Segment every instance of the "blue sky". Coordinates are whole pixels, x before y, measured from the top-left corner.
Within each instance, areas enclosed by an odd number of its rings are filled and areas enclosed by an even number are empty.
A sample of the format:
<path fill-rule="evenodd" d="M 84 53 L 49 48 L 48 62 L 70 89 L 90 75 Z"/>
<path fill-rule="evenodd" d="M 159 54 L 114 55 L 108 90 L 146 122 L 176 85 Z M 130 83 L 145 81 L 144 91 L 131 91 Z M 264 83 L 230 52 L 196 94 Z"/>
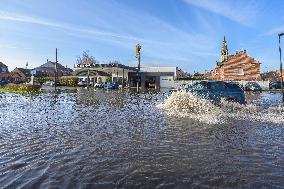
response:
<path fill-rule="evenodd" d="M 59 48 L 59 62 L 72 68 L 76 61 L 76 57 L 86 49 L 101 62 L 105 62 L 117 60 L 123 64 L 130 65 L 136 65 L 135 54 L 135 43 L 140 43 L 142 47 L 142 65 L 153 66 L 177 66 L 188 72 L 210 70 L 215 67 L 215 61 L 220 59 L 220 54 L 222 39 L 225 34 L 228 42 L 229 53 L 233 54 L 238 50 L 246 49 L 248 54 L 262 62 L 261 71 L 278 69 L 279 61 L 277 32 L 284 31 L 284 2 L 280 0 L 269 1 L 259 0 L 223 0 L 120 0 L 50 0 L 46 1 L 40 0 L 0 0 L 0 60 L 9 66 L 10 70 L 16 67 L 24 67 L 28 60 L 30 68 L 44 64 L 47 58 L 55 60 L 55 48 Z"/>

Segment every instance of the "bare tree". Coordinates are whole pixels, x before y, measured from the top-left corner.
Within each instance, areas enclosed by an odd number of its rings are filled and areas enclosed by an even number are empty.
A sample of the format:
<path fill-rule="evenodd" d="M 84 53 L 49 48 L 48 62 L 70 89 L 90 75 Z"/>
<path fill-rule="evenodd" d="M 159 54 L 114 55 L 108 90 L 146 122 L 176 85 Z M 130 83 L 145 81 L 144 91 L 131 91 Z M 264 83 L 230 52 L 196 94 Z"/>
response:
<path fill-rule="evenodd" d="M 79 64 L 82 64 L 93 65 L 99 62 L 91 55 L 90 56 L 88 49 L 87 51 L 83 51 L 83 52 L 82 56 L 78 56 L 76 61 L 78 65 Z"/>

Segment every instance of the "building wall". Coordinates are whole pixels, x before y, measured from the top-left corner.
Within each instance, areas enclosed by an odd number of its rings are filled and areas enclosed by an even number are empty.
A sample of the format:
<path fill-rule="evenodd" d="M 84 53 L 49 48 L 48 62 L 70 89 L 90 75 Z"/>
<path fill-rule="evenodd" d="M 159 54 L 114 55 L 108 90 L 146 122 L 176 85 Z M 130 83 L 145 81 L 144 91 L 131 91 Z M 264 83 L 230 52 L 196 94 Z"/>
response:
<path fill-rule="evenodd" d="M 228 61 L 222 62 L 222 65 L 214 70 L 213 70 L 211 79 L 215 80 L 234 81 L 242 81 L 240 80 L 249 81 L 256 81 L 260 80 L 260 63 L 253 58 L 247 55 L 245 51 L 241 51 L 236 53 L 236 55 L 230 55 L 228 59 Z"/>
<path fill-rule="evenodd" d="M 14 70 L 10 72 L 9 79 L 10 77 L 11 82 L 16 83 L 21 83 L 28 82 L 29 79 L 20 69 L 16 68 Z"/>
<path fill-rule="evenodd" d="M 177 74 L 177 67 L 141 67 L 140 70 L 140 72 L 156 73 L 174 73 L 174 77 L 176 78 Z"/>
<path fill-rule="evenodd" d="M 276 73 L 278 76 L 278 81 L 281 81 L 281 71 L 279 70 L 277 70 Z M 282 70 L 282 76 L 284 79 L 284 70 Z"/>
<path fill-rule="evenodd" d="M 175 73 L 173 72 L 140 72 L 139 74 L 141 79 L 140 86 L 142 88 L 147 88 L 146 83 L 151 80 L 154 80 L 155 82 L 155 88 L 160 88 L 161 79 L 170 78 L 172 78 L 171 81 L 168 81 L 168 86 L 165 86 L 165 82 L 164 82 L 162 87 L 171 88 L 173 84 L 174 86 Z M 129 87 L 136 87 L 137 77 L 137 73 L 133 72 L 129 72 L 128 75 L 128 79 L 129 77 L 128 83 Z"/>

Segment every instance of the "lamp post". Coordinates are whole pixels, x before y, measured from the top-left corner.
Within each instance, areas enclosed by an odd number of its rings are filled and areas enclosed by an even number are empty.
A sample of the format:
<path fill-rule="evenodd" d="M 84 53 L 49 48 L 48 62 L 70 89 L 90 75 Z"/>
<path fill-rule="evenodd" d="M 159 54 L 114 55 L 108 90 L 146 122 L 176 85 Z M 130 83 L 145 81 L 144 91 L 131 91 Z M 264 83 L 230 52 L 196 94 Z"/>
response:
<path fill-rule="evenodd" d="M 56 50 L 56 56 L 55 67 L 54 80 L 54 88 L 56 92 L 56 87 L 57 83 L 56 85 L 57 79 L 57 62 L 58 64 L 57 55 L 57 47 Z"/>
<path fill-rule="evenodd" d="M 140 55 L 141 48 L 140 44 L 137 44 L 136 47 L 136 58 L 138 59 L 138 63 L 137 76 L 137 85 L 136 83 L 137 87 L 136 85 L 137 89 L 137 93 L 139 93 L 139 89 L 140 75 L 140 60 L 141 62 Z"/>
<path fill-rule="evenodd" d="M 283 83 L 283 78 L 282 63 L 282 59 L 281 55 L 282 57 L 281 48 L 281 42 L 280 44 L 281 40 L 280 41 L 281 37 L 282 35 L 283 37 L 284 33 L 280 33 L 278 34 L 279 40 L 279 46 L 280 60 L 280 71 L 281 81 L 281 85 L 282 99 L 283 104 L 284 102 L 284 98 Z"/>

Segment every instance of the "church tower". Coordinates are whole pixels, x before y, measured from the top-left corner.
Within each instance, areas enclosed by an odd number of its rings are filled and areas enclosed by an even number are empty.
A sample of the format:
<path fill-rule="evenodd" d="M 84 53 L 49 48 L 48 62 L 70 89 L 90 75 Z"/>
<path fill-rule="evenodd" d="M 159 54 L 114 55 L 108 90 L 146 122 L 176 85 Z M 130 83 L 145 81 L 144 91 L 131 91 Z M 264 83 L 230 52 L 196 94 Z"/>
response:
<path fill-rule="evenodd" d="M 227 61 L 228 59 L 228 52 L 227 43 L 224 35 L 224 39 L 222 44 L 221 57 L 221 62 Z"/>

